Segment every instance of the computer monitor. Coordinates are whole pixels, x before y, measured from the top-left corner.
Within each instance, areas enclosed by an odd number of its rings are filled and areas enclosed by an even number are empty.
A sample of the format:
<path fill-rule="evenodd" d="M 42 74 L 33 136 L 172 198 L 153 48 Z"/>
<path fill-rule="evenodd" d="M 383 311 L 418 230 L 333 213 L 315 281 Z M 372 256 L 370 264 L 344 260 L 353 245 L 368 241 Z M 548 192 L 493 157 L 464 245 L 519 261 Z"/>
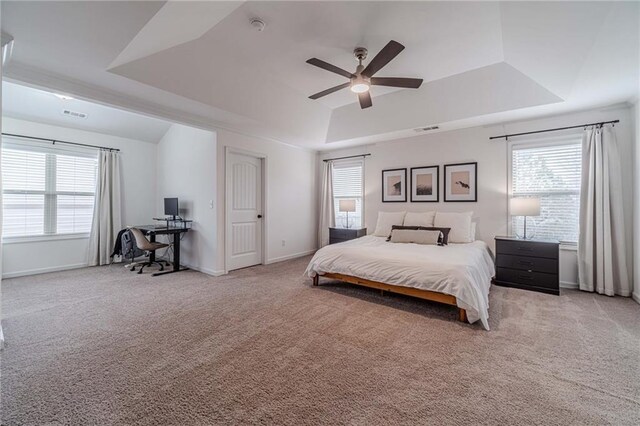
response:
<path fill-rule="evenodd" d="M 168 216 L 172 216 L 174 217 L 179 216 L 178 199 L 179 198 L 164 198 L 164 214 Z"/>

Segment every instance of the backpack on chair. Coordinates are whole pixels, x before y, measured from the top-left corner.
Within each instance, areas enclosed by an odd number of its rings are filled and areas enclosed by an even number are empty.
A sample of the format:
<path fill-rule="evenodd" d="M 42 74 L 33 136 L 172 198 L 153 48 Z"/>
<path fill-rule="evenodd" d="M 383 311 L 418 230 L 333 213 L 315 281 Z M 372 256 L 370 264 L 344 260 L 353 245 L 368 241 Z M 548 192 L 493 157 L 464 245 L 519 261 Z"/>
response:
<path fill-rule="evenodd" d="M 130 263 L 124 266 L 135 268 L 134 258 L 144 255 L 144 251 L 138 249 L 131 231 L 127 229 L 121 236 L 121 246 L 122 254 L 124 259 L 129 259 Z"/>

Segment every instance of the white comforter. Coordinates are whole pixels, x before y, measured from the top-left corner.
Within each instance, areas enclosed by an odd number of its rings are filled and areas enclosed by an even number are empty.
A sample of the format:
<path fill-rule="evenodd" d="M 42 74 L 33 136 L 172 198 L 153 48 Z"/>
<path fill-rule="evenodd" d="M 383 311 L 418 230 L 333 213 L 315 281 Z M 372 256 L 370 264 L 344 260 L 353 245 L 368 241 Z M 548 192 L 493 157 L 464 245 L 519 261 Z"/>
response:
<path fill-rule="evenodd" d="M 488 246 L 481 241 L 465 244 L 450 244 L 446 246 L 440 246 L 394 243 L 387 242 L 384 237 L 366 236 L 361 238 L 342 243 L 325 246 L 314 255 L 305 272 L 311 278 L 317 274 L 338 273 L 390 284 L 427 290 L 448 294 L 457 297 L 457 306 L 466 310 L 468 319 L 472 323 L 480 319 L 485 329 L 489 330 L 488 319 L 488 298 L 491 278 L 494 270 L 494 265 Z"/>

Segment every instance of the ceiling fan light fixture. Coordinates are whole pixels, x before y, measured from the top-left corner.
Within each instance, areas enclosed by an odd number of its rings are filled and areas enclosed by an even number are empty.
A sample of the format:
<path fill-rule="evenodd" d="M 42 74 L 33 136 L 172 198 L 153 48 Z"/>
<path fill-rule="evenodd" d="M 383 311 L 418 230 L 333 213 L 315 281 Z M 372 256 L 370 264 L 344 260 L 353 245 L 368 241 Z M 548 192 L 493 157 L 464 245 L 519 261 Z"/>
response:
<path fill-rule="evenodd" d="M 397 56 L 405 47 L 392 39 L 378 53 L 369 63 L 366 67 L 361 63 L 367 56 L 367 49 L 359 47 L 354 50 L 354 55 L 359 63 L 354 73 L 352 73 L 341 68 L 316 58 L 311 58 L 305 62 L 309 64 L 339 75 L 348 79 L 349 81 L 314 94 L 308 97 L 314 100 L 331 94 L 347 87 L 354 93 L 358 94 L 358 100 L 362 109 L 368 108 L 372 106 L 371 94 L 369 93 L 371 85 L 403 88 L 418 89 L 424 80 L 416 78 L 388 77 L 376 77 L 375 74 Z"/>
<path fill-rule="evenodd" d="M 370 88 L 370 86 L 366 83 L 356 83 L 351 86 L 350 90 L 355 93 L 362 93 L 367 92 Z"/>
<path fill-rule="evenodd" d="M 370 82 L 366 79 L 360 75 L 356 76 L 358 77 L 353 78 L 351 83 L 350 90 L 355 93 L 363 93 L 369 91 L 370 87 Z"/>

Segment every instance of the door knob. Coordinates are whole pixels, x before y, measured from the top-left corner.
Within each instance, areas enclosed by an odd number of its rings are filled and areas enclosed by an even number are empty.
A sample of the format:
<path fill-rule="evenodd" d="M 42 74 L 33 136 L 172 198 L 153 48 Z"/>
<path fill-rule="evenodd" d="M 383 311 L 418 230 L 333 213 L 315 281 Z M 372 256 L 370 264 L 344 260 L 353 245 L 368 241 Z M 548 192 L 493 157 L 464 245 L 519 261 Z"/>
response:
<path fill-rule="evenodd" d="M 258 213 L 257 218 L 262 218 L 262 216 L 263 215 L 259 214 Z"/>

